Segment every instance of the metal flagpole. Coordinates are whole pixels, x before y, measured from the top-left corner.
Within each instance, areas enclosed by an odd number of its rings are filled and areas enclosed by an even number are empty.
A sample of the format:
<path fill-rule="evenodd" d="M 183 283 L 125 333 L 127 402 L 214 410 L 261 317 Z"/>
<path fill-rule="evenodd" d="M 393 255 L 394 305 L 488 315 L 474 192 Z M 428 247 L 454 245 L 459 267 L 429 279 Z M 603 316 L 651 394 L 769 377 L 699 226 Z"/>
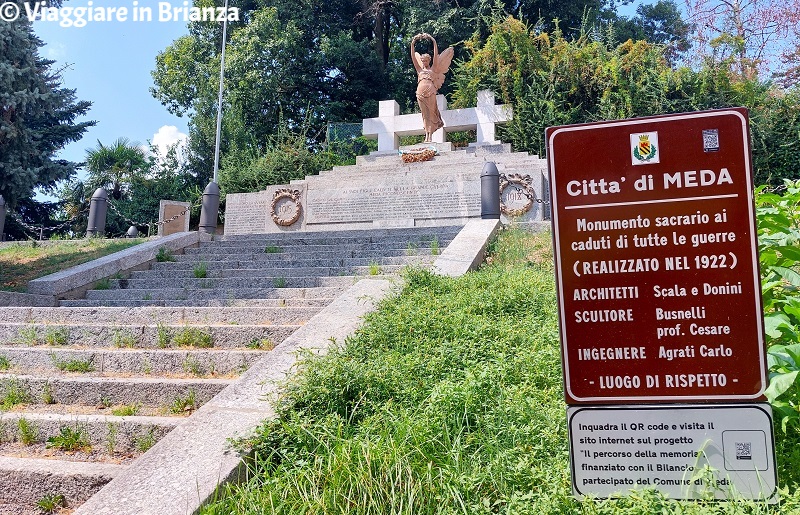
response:
<path fill-rule="evenodd" d="M 229 1 L 225 0 L 225 18 L 223 24 L 223 32 L 220 65 L 220 76 L 218 100 L 218 110 L 216 124 L 216 138 L 214 162 L 213 177 L 212 182 L 208 184 L 203 193 L 199 227 L 199 231 L 214 235 L 218 224 L 220 190 L 218 184 L 218 178 L 222 115 L 222 107 L 224 80 L 225 52 L 227 33 L 227 21 Z"/>
<path fill-rule="evenodd" d="M 225 11 L 226 15 L 223 24 L 223 31 L 221 55 L 220 70 L 220 76 L 218 98 L 218 108 L 216 124 L 216 138 L 213 175 L 213 182 L 218 182 L 218 175 L 220 152 L 221 126 L 222 120 L 222 107 L 224 79 L 225 54 L 227 31 L 227 15 L 229 3 L 225 0 Z"/>

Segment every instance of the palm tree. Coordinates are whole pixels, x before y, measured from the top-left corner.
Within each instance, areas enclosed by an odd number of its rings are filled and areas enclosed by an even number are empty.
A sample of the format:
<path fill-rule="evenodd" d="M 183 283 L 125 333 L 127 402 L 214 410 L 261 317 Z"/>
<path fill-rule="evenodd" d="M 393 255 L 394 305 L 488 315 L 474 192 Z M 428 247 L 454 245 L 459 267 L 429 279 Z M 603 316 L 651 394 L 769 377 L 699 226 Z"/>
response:
<path fill-rule="evenodd" d="M 86 166 L 89 176 L 87 183 L 89 191 L 93 191 L 98 187 L 111 187 L 111 196 L 117 200 L 121 198 L 123 184 L 130 183 L 134 176 L 145 168 L 147 162 L 145 153 L 137 142 L 131 142 L 126 138 L 119 138 L 109 146 L 105 146 L 98 140 L 96 148 L 86 149 Z"/>

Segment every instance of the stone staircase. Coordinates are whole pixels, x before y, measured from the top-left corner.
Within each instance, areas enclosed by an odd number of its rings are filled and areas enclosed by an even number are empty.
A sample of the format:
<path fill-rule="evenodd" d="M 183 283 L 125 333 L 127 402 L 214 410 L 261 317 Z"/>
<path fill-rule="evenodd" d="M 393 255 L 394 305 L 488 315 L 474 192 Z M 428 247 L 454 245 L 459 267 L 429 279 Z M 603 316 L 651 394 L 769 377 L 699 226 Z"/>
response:
<path fill-rule="evenodd" d="M 153 265 L 149 270 L 134 272 L 127 278 L 111 279 L 102 284 L 105 288 L 89 290 L 83 299 L 61 301 L 60 307 L 0 307 L 0 514 L 37 513 L 36 502 L 53 502 L 60 494 L 71 509 L 79 505 L 201 406 L 358 280 L 371 277 L 387 278 L 407 266 L 429 266 L 459 231 L 459 227 L 292 233 L 220 237 Z"/>

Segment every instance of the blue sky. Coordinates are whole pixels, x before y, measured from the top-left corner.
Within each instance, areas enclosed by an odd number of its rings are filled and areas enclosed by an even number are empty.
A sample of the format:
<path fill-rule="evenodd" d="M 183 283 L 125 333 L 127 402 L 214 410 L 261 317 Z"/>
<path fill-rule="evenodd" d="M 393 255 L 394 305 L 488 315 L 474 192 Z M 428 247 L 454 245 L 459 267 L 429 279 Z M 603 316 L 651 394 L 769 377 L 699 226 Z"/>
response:
<path fill-rule="evenodd" d="M 171 115 L 149 92 L 152 82 L 150 71 L 154 68 L 156 55 L 176 39 L 187 32 L 187 24 L 181 21 L 157 22 L 157 0 L 139 0 L 139 6 L 151 6 L 156 14 L 151 22 L 115 21 L 89 22 L 83 27 L 61 27 L 58 22 L 34 21 L 34 31 L 47 44 L 40 49 L 42 56 L 57 60 L 55 67 L 70 65 L 63 75 L 64 86 L 77 89 L 77 98 L 93 102 L 88 118 L 98 121 L 96 126 L 89 129 L 81 140 L 66 147 L 59 156 L 72 161 L 83 161 L 86 148 L 95 147 L 98 139 L 107 145 L 121 136 L 144 144 L 149 140 L 170 140 L 188 132 L 186 119 Z M 133 6 L 135 0 L 70 0 L 65 6 L 80 7 Z M 170 0 L 173 5 L 182 7 L 182 0 Z"/>
<path fill-rule="evenodd" d="M 70 65 L 63 73 L 64 86 L 77 89 L 77 98 L 93 102 L 89 118 L 99 123 L 88 130 L 83 139 L 66 147 L 59 156 L 78 163 L 84 159 L 86 148 L 95 147 L 98 139 L 107 145 L 122 136 L 138 142 L 171 143 L 188 133 L 187 120 L 170 114 L 149 92 L 152 82 L 150 72 L 154 68 L 156 55 L 176 39 L 187 32 L 187 23 L 182 21 L 158 22 L 158 0 L 68 0 L 64 7 L 126 7 L 131 11 L 135 5 L 153 8 L 154 18 L 151 22 L 121 21 L 102 21 L 88 22 L 82 27 L 63 27 L 54 21 L 36 21 L 33 28 L 46 45 L 40 50 L 42 55 L 57 61 L 56 67 Z M 620 10 L 626 14 L 632 14 L 638 1 Z M 184 0 L 168 0 L 173 7 L 183 7 Z"/>

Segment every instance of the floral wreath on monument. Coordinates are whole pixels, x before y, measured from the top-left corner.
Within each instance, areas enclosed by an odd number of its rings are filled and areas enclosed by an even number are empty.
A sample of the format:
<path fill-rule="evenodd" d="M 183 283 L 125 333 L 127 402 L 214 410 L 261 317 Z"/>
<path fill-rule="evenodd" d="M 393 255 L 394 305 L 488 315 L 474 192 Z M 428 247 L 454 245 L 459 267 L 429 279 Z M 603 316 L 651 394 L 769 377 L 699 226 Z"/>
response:
<path fill-rule="evenodd" d="M 421 162 L 431 160 L 434 156 L 438 155 L 438 150 L 433 146 L 425 148 L 415 148 L 404 150 L 399 150 L 398 152 L 403 162 L 406 163 Z"/>

